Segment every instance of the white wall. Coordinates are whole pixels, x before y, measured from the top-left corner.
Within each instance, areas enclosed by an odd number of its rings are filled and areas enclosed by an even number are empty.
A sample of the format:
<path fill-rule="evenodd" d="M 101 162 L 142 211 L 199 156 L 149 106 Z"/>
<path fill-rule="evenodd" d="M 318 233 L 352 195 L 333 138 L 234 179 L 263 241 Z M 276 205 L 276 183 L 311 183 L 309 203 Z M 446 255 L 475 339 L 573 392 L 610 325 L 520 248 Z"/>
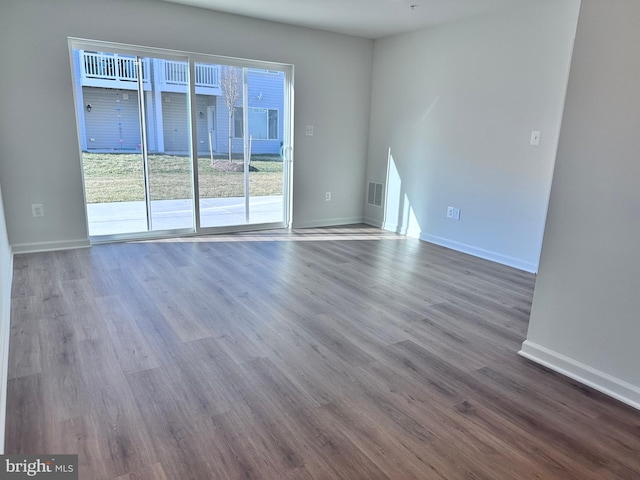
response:
<path fill-rule="evenodd" d="M 5 221 L 2 193 L 0 188 L 0 432 L 5 432 L 6 401 L 8 370 L 8 355 L 10 324 L 10 309 L 11 287 L 13 275 L 12 268 L 12 258 L 11 249 L 9 245 Z M 4 453 L 4 434 L 0 435 L 0 452 Z"/>
<path fill-rule="evenodd" d="M 582 3 L 551 196 L 538 280 L 536 286 L 528 336 L 521 353 L 550 367 L 580 380 L 640 408 L 640 140 L 640 30 L 638 26 L 640 3 L 635 0 L 582 0 Z"/>
<path fill-rule="evenodd" d="M 412 33 L 382 39 L 375 42 L 367 180 L 385 182 L 389 148 L 398 174 L 389 186 L 386 228 L 420 235 L 423 239 L 531 271 L 537 269 L 577 16 L 579 0 L 540 0 L 535 2 Z M 368 222 L 382 225 L 382 209 L 366 206 L 365 217 Z M 455 221 L 446 218 L 447 205 L 461 208 L 461 220 Z M 529 145 L 532 130 L 542 130 L 542 142 L 538 148 Z"/>
<path fill-rule="evenodd" d="M 229 15 L 152 0 L 57 0 L 53 2 L 30 0 L 3 0 L 0 18 L 0 92 L 2 96 L 0 114 L 0 180 L 4 191 L 6 215 L 10 241 L 15 249 L 38 248 L 37 242 L 44 242 L 44 246 L 72 246 L 86 243 L 87 236 L 67 37 L 78 37 L 295 64 L 296 69 L 295 137 L 294 202 L 294 224 L 299 226 L 358 221 L 362 220 L 364 191 L 363 178 L 366 161 L 373 41 Z M 43 203 L 45 218 L 31 218 L 32 203 Z M 305 137 L 305 124 L 315 125 L 314 137 Z M 325 202 L 324 191 L 333 191 L 333 201 Z"/>

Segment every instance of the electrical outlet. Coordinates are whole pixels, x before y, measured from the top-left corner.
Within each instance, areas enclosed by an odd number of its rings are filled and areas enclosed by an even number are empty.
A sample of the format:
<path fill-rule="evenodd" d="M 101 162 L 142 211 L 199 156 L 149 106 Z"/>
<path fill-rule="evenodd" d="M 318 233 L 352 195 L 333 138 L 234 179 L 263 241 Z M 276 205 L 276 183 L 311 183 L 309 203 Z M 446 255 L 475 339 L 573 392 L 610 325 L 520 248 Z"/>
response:
<path fill-rule="evenodd" d="M 458 208 L 454 208 L 453 211 L 453 219 L 456 220 L 460 220 L 460 209 Z"/>
<path fill-rule="evenodd" d="M 42 217 L 44 216 L 44 212 L 43 205 L 41 204 L 32 204 L 32 213 L 33 217 Z"/>
<path fill-rule="evenodd" d="M 306 129 L 305 130 L 306 136 L 313 136 L 314 134 L 314 129 L 313 125 L 306 125 Z"/>
<path fill-rule="evenodd" d="M 448 208 L 447 206 L 447 218 L 453 218 L 454 214 L 454 207 L 449 206 Z"/>
<path fill-rule="evenodd" d="M 325 195 L 325 200 L 328 201 L 326 202 L 331 201 L 331 192 L 326 192 Z"/>

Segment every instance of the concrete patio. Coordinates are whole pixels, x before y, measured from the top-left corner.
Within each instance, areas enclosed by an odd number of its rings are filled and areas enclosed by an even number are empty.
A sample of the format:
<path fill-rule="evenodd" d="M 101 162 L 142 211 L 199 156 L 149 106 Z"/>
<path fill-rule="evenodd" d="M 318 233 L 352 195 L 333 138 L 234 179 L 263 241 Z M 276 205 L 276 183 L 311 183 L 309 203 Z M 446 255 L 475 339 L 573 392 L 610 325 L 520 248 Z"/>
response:
<path fill-rule="evenodd" d="M 249 221 L 245 219 L 245 197 L 200 199 L 201 228 L 283 222 L 283 195 L 250 198 Z M 145 232 L 147 227 L 145 201 L 121 202 L 88 204 L 89 236 L 101 236 Z M 188 199 L 180 200 L 160 200 L 151 202 L 152 227 L 154 231 L 194 228 L 192 200 Z"/>

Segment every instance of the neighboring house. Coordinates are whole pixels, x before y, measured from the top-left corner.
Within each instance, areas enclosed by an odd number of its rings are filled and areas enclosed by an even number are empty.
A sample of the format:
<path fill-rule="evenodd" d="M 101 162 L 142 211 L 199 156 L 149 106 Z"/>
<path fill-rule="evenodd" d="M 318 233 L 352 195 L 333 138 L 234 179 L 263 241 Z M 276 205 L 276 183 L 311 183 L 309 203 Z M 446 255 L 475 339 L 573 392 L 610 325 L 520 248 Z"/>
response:
<path fill-rule="evenodd" d="M 80 50 L 73 50 L 73 57 L 81 147 L 84 152 L 123 152 L 140 151 L 141 145 L 138 92 L 138 74 L 135 57 L 130 56 Z M 187 111 L 187 85 L 188 63 L 144 57 L 142 71 L 148 151 L 155 153 L 187 154 L 189 150 Z M 282 143 L 284 92 L 284 73 L 276 71 L 248 69 L 249 134 L 253 137 L 252 154 L 279 154 Z M 211 147 L 215 155 L 227 155 L 229 140 L 229 116 L 220 85 L 223 66 L 196 62 L 195 68 L 197 140 L 199 157 L 209 155 Z M 232 133 L 233 153 L 243 153 L 242 126 L 242 90 L 232 120 Z"/>

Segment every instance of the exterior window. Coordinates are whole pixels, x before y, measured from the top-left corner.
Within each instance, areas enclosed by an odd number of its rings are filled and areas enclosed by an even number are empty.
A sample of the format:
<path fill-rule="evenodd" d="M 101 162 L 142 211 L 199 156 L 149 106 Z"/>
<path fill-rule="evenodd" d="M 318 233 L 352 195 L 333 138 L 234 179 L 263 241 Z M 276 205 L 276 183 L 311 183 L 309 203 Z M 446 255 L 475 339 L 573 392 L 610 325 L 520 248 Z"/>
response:
<path fill-rule="evenodd" d="M 278 109 L 270 109 L 250 107 L 248 112 L 249 132 L 253 139 L 278 140 Z M 243 110 L 241 106 L 234 109 L 234 138 L 242 138 L 243 134 Z"/>
<path fill-rule="evenodd" d="M 243 107 L 235 107 L 234 110 L 233 120 L 234 138 L 243 138 Z"/>
<path fill-rule="evenodd" d="M 278 139 L 278 110 L 274 109 L 268 109 L 268 139 Z"/>

